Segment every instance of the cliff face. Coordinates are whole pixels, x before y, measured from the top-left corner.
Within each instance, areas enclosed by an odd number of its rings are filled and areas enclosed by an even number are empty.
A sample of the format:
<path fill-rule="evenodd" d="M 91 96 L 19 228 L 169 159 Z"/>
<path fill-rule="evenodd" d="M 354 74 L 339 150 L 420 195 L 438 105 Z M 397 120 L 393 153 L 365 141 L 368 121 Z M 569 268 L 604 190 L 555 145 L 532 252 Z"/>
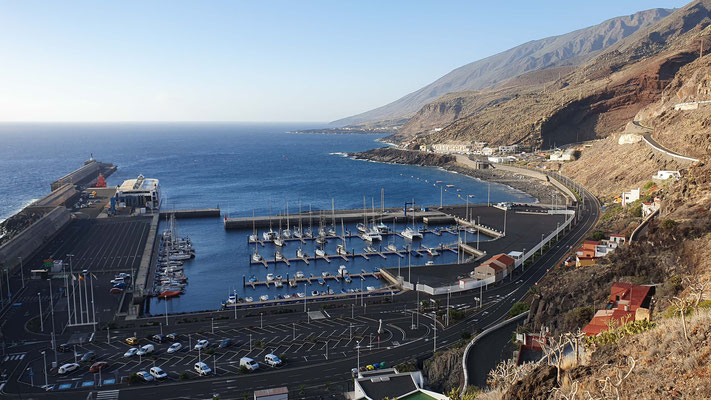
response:
<path fill-rule="evenodd" d="M 528 42 L 503 52 L 466 65 L 456 69 L 427 86 L 403 97 L 394 102 L 370 111 L 332 122 L 336 125 L 352 125 L 371 121 L 396 120 L 411 116 L 426 104 L 448 93 L 482 89 L 495 86 L 510 78 L 518 76 L 527 72 L 568 65 L 579 65 L 601 51 L 615 44 L 639 30 L 652 25 L 669 15 L 672 10 L 662 9 L 653 9 L 636 13 L 632 15 L 614 18 L 597 25 L 571 32 L 566 34 Z"/>
<path fill-rule="evenodd" d="M 426 143 L 485 141 L 494 144 L 526 143 L 546 147 L 589 139 L 601 138 L 620 131 L 626 124 L 647 107 L 667 97 L 663 91 L 683 68 L 698 59 L 700 43 L 711 35 L 711 0 L 695 1 L 654 25 L 642 29 L 606 49 L 579 67 L 560 70 L 560 75 L 539 71 L 520 76 L 494 89 L 449 94 L 423 107 L 400 130 L 396 136 L 401 140 L 415 140 Z M 699 74 L 697 85 L 707 85 L 706 74 Z M 698 91 L 696 87 L 687 87 L 685 92 Z M 704 121 L 698 121 L 699 129 L 706 126 Z M 684 91 L 676 90 L 682 97 Z"/>

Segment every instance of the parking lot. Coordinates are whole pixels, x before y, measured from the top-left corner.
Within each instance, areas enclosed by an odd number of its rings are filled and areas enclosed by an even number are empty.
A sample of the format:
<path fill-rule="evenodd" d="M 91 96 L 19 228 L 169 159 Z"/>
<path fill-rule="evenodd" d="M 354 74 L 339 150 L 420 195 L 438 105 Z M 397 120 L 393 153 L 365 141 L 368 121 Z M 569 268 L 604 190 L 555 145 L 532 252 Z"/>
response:
<path fill-rule="evenodd" d="M 362 354 L 382 348 L 390 348 L 427 337 L 430 330 L 423 322 L 419 329 L 411 330 L 411 317 L 409 313 L 400 312 L 384 315 L 380 336 L 378 332 L 380 321 L 367 316 L 359 316 L 343 318 L 330 318 L 327 313 L 316 311 L 310 313 L 309 321 L 269 325 L 232 328 L 229 321 L 215 321 L 214 334 L 211 325 L 207 324 L 201 332 L 179 333 L 178 340 L 184 347 L 171 355 L 166 351 L 173 342 L 156 343 L 142 336 L 138 345 L 132 346 L 125 343 L 125 335 L 108 334 L 97 332 L 94 342 L 76 346 L 77 360 L 88 351 L 96 352 L 95 361 L 106 361 L 109 365 L 98 374 L 88 372 L 91 362 L 83 363 L 80 368 L 66 375 L 59 375 L 54 368 L 48 372 L 51 390 L 61 390 L 126 382 L 131 372 L 146 371 L 155 366 L 162 368 L 168 374 L 167 381 L 174 381 L 200 377 L 192 368 L 197 361 L 205 362 L 217 376 L 242 373 L 240 369 L 240 358 L 249 357 L 259 362 L 260 368 L 255 373 L 273 368 L 263 362 L 265 355 L 272 353 L 283 359 L 286 364 L 279 368 L 287 368 L 355 356 L 357 344 L 360 340 Z M 124 357 L 124 353 L 131 347 L 139 347 L 149 343 L 155 345 L 155 350 L 151 355 Z M 28 371 L 42 371 L 42 359 L 27 362 L 24 373 L 19 380 L 29 384 L 31 379 Z M 60 354 L 60 365 L 76 361 L 71 346 L 70 350 Z M 200 339 L 207 339 L 210 344 L 205 350 L 197 351 L 193 347 Z M 232 339 L 231 347 L 218 348 L 220 341 L 226 338 Z M 35 373 L 35 383 L 39 376 L 44 383 L 44 375 Z M 173 332 L 167 328 L 162 331 L 166 334 Z M 160 333 L 160 328 L 156 326 L 154 334 Z"/>

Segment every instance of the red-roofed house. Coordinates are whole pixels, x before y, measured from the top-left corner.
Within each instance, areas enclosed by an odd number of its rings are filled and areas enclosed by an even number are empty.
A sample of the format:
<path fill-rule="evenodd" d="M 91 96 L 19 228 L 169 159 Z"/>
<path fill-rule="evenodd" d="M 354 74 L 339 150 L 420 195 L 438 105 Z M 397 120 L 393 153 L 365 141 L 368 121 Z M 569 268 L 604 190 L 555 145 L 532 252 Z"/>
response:
<path fill-rule="evenodd" d="M 474 273 L 474 278 L 482 280 L 494 276 L 496 282 L 504 278 L 510 273 L 512 272 L 515 266 L 515 260 L 511 257 L 505 254 L 499 254 L 494 256 L 475 268 Z"/>
<path fill-rule="evenodd" d="M 607 330 L 612 320 L 617 327 L 629 322 L 640 320 L 649 319 L 649 307 L 654 291 L 654 286 L 641 286 L 618 282 L 615 282 L 611 287 L 609 301 L 605 310 L 598 310 L 590 323 L 583 328 L 583 332 L 590 336 L 596 335 L 603 331 Z"/>

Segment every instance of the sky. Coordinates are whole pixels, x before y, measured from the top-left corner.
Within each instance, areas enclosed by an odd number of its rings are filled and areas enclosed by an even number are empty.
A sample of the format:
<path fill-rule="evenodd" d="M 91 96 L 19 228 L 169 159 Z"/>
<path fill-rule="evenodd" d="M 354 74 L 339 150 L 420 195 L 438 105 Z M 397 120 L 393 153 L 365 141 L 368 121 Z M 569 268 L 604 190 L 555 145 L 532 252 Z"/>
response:
<path fill-rule="evenodd" d="M 560 34 L 600 23 L 607 19 L 654 7 L 679 8 L 687 1 L 668 0 L 524 1 L 325 1 L 184 1 L 176 0 L 68 1 L 0 0 L 0 122 L 221 121 L 329 121 L 359 113 L 389 103 L 433 81 L 457 67 L 494 54 L 527 41 Z"/>

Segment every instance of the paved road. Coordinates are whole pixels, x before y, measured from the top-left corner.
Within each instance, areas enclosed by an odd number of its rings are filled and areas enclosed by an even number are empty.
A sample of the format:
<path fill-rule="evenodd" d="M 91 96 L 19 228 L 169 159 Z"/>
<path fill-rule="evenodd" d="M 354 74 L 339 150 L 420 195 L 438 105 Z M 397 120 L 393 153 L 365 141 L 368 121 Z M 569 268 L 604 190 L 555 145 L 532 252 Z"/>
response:
<path fill-rule="evenodd" d="M 572 246 L 574 246 L 583 239 L 588 232 L 594 227 L 599 215 L 600 204 L 596 198 L 586 190 L 584 190 L 585 202 L 585 208 L 582 213 L 583 218 L 574 229 L 551 249 L 529 267 L 530 274 L 525 278 L 523 284 L 517 289 L 517 293 L 506 303 L 510 305 L 525 296 L 526 292 L 521 290 L 538 284 L 550 267 L 554 266 L 565 256 L 570 252 Z M 476 366 L 477 361 L 480 355 L 474 348 L 467 354 L 466 365 L 471 377 L 473 376 Z"/>
<path fill-rule="evenodd" d="M 391 365 L 414 359 L 423 359 L 430 356 L 435 346 L 434 336 L 437 331 L 436 346 L 439 350 L 458 341 L 462 333 L 480 331 L 505 318 L 512 304 L 519 300 L 569 251 L 571 246 L 583 238 L 597 218 L 599 205 L 595 199 L 586 191 L 586 208 L 581 222 L 547 253 L 524 271 L 517 271 L 510 279 L 489 287 L 483 294 L 483 309 L 477 308 L 479 291 L 456 293 L 449 298 L 452 307 L 469 311 L 467 318 L 447 328 L 438 323 L 436 331 L 430 316 L 412 313 L 417 300 L 428 300 L 429 296 L 409 292 L 392 298 L 392 302 L 384 302 L 380 299 L 367 299 L 365 305 L 328 309 L 326 318 L 314 321 L 314 326 L 308 327 L 306 312 L 293 312 L 270 316 L 262 329 L 259 315 L 241 316 L 236 319 L 216 321 L 216 331 L 214 335 L 209 323 L 172 323 L 171 328 L 183 333 L 193 332 L 187 344 L 199 337 L 214 341 L 229 336 L 236 341 L 235 347 L 207 356 L 217 366 L 218 375 L 176 382 L 177 373 L 187 370 L 200 354 L 186 350 L 175 356 L 168 356 L 161 344 L 155 362 L 170 372 L 172 381 L 137 386 L 107 385 L 100 398 L 150 399 L 185 398 L 209 398 L 212 393 L 221 393 L 223 398 L 237 398 L 256 389 L 285 385 L 294 388 L 302 385 L 313 386 L 329 382 L 344 382 L 350 378 L 350 369 L 356 366 L 360 354 L 360 365 L 384 361 Z M 5 354 L 8 358 L 0 360 L 5 375 L 0 378 L 4 383 L 2 392 L 32 394 L 32 398 L 87 398 L 88 393 L 98 391 L 93 387 L 96 377 L 86 375 L 86 365 L 74 375 L 58 378 L 51 369 L 48 373 L 50 383 L 58 382 L 74 389 L 65 391 L 54 386 L 55 391 L 46 393 L 36 386 L 44 384 L 41 350 L 49 348 L 47 336 L 28 335 L 27 339 L 8 347 Z M 81 351 L 93 350 L 116 365 L 106 373 L 119 370 L 113 377 L 117 380 L 135 370 L 149 368 L 154 360 L 124 360 L 121 354 L 128 347 L 119 341 L 134 333 L 130 331 L 113 330 L 109 332 L 109 343 L 100 343 L 104 334 L 99 332 L 93 344 L 81 346 Z M 266 369 L 250 374 L 238 374 L 233 362 L 245 354 L 259 357 L 269 350 L 288 355 L 289 364 L 278 370 Z M 346 340 L 345 328 L 352 323 L 360 325 L 355 336 L 369 339 L 358 352 L 351 337 Z M 379 347 L 370 345 L 370 335 L 379 319 L 383 319 L 385 326 Z M 265 343 L 265 349 L 249 349 L 249 331 Z M 149 336 L 158 332 L 158 326 L 136 328 L 139 337 Z M 293 324 L 298 324 L 296 335 L 313 334 L 308 340 L 294 340 Z M 329 360 L 325 359 L 324 334 L 329 345 Z M 419 328 L 410 329 L 412 322 L 419 320 Z M 439 296 L 440 305 L 446 304 L 446 296 Z M 70 352 L 59 359 L 73 358 Z M 310 338 L 320 334 L 315 343 Z M 86 384 L 86 389 L 75 390 Z"/>

